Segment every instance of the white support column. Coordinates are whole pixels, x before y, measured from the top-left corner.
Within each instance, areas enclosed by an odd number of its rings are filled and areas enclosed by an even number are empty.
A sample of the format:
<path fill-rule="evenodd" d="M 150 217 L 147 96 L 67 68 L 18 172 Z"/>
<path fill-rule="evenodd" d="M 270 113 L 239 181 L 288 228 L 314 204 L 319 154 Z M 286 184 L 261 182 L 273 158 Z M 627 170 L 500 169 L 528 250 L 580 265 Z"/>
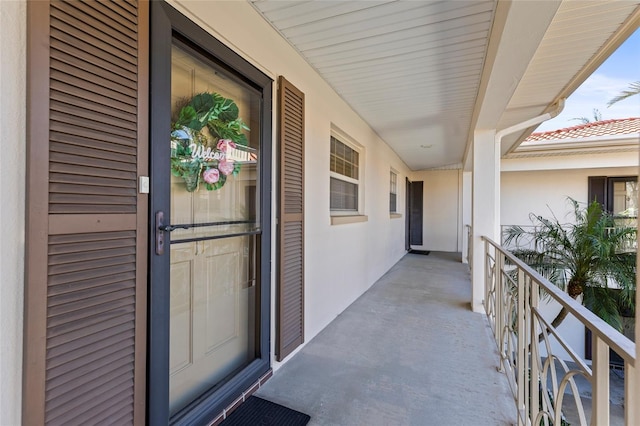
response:
<path fill-rule="evenodd" d="M 462 259 L 463 263 L 469 263 L 468 255 L 469 245 L 468 243 L 467 226 L 472 224 L 472 172 L 463 171 L 462 174 L 462 248 Z"/>
<path fill-rule="evenodd" d="M 472 308 L 474 312 L 483 312 L 485 266 L 484 245 L 481 240 L 481 236 L 487 236 L 499 243 L 500 205 L 500 147 L 496 145 L 495 138 L 496 132 L 494 128 L 490 130 L 476 130 L 474 134 L 473 151 L 472 200 L 472 229 L 473 235 L 472 274 Z"/>
<path fill-rule="evenodd" d="M 635 364 L 633 368 L 628 369 L 633 380 L 625 381 L 626 391 L 624 396 L 632 395 L 636 398 L 633 403 L 629 404 L 625 404 L 626 420 L 627 424 L 635 424 L 640 417 L 640 405 L 638 402 L 639 397 L 637 392 L 640 392 L 640 360 L 640 333 L 640 315 L 636 315 L 635 322 L 635 331 L 636 353 Z M 636 291 L 636 306 L 640 306 L 640 291 Z M 640 265 L 640 251 L 637 250 L 636 265 Z M 640 277 L 637 273 L 636 279 L 637 289 L 640 284 Z M 637 225 L 640 235 L 640 221 L 637 221 Z M 639 169 L 639 177 L 640 175 L 640 167 Z M 627 405 L 630 407 L 626 408 Z"/>

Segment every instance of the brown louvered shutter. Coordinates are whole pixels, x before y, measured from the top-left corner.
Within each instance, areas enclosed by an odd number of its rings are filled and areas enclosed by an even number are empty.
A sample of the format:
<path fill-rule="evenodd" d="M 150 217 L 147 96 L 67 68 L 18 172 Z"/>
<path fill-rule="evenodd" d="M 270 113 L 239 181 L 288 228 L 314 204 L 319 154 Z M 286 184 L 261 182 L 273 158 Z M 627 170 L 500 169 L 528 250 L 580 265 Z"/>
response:
<path fill-rule="evenodd" d="M 61 1 L 28 3 L 29 53 L 27 216 L 27 263 L 25 309 L 25 375 L 23 399 L 23 420 L 25 424 L 85 425 L 102 423 L 119 424 L 143 424 L 145 412 L 147 196 L 138 193 L 138 176 L 147 174 L 147 104 L 148 4 L 120 0 L 99 2 Z"/>
<path fill-rule="evenodd" d="M 280 162 L 279 225 L 278 276 L 277 337 L 276 348 L 278 361 L 282 360 L 304 341 L 304 94 L 281 76 L 279 82 L 279 109 L 278 126 Z"/>
<path fill-rule="evenodd" d="M 604 208 L 608 208 L 607 203 L 607 178 L 603 176 L 589 176 L 588 179 L 588 203 L 595 201 L 601 204 Z"/>

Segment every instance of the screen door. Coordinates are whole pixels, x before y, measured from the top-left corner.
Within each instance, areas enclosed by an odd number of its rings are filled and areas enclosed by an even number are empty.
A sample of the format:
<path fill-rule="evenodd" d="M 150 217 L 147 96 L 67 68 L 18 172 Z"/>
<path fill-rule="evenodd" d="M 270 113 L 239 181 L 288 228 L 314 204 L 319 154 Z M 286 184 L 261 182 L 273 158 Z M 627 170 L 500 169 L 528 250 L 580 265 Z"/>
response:
<path fill-rule="evenodd" d="M 260 95 L 211 63 L 201 60 L 184 47 L 174 44 L 172 48 L 171 71 L 171 146 L 167 146 L 171 161 L 170 204 L 170 223 L 166 228 L 170 233 L 170 324 L 169 387 L 170 411 L 172 415 L 209 390 L 223 383 L 257 357 L 259 315 L 257 243 L 261 230 L 259 226 L 259 136 Z"/>

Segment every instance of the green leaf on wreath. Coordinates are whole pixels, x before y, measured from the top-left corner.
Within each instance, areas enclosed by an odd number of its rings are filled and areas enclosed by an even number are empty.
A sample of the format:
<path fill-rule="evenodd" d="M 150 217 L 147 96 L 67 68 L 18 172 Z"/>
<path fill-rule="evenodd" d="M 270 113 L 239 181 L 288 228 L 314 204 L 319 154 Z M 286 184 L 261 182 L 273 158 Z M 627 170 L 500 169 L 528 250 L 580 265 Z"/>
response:
<path fill-rule="evenodd" d="M 233 176 L 236 177 L 238 176 L 241 170 L 241 164 L 239 163 L 235 163 L 234 165 L 234 169 L 232 173 Z"/>
<path fill-rule="evenodd" d="M 233 140 L 235 143 L 240 145 L 247 146 L 248 144 L 248 140 L 245 134 L 243 133 L 239 133 Z"/>
<path fill-rule="evenodd" d="M 188 127 L 196 131 L 201 131 L 205 124 L 196 118 L 195 119 L 191 121 L 188 125 Z"/>
<path fill-rule="evenodd" d="M 225 139 L 225 137 L 220 133 L 224 133 L 225 132 L 220 130 L 218 125 L 216 125 L 216 121 L 212 120 L 207 123 L 207 127 L 212 136 L 213 136 L 220 139 Z"/>
<path fill-rule="evenodd" d="M 222 174 L 220 174 L 218 182 L 217 182 L 213 184 L 212 185 L 213 190 L 217 190 L 223 187 L 226 182 L 226 176 Z"/>
<path fill-rule="evenodd" d="M 248 141 L 246 135 L 232 128 L 229 128 L 225 123 L 218 120 L 211 120 L 207 125 L 209 130 L 212 135 L 220 139 L 228 139 L 233 141 L 237 144 L 244 145 L 248 145 Z"/>
<path fill-rule="evenodd" d="M 221 111 L 218 116 L 218 119 L 224 121 L 232 121 L 238 119 L 239 111 L 238 107 L 234 101 L 229 99 L 225 99 L 221 107 Z"/>
<path fill-rule="evenodd" d="M 198 115 L 201 116 L 207 113 L 214 108 L 216 102 L 214 96 L 210 93 L 204 92 L 194 96 L 191 101 L 189 105 L 194 108 Z"/>
<path fill-rule="evenodd" d="M 177 121 L 174 126 L 176 128 L 180 128 L 189 124 L 196 119 L 196 110 L 192 106 L 188 105 L 180 109 L 180 114 Z"/>
<path fill-rule="evenodd" d="M 182 144 L 183 143 L 179 143 L 176 148 L 176 155 L 181 156 L 191 156 L 192 153 L 190 147 Z"/>
<path fill-rule="evenodd" d="M 192 99 L 189 105 L 191 107 L 196 111 L 196 115 L 188 126 L 194 130 L 199 131 L 211 120 L 216 117 L 216 108 L 219 101 L 223 99 L 219 95 L 206 92 L 195 95 Z"/>

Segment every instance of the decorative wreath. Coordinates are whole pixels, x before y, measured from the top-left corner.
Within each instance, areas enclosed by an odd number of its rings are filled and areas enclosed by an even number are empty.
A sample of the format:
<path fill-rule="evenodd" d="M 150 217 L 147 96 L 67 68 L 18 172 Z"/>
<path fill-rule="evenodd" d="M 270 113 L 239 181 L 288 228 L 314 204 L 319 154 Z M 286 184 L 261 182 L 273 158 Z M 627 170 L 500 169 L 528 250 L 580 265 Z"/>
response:
<path fill-rule="evenodd" d="M 179 102 L 177 115 L 173 117 L 171 137 L 171 171 L 173 175 L 184 179 L 187 191 L 194 192 L 202 181 L 206 190 L 216 190 L 222 188 L 230 175 L 237 176 L 241 168 L 241 164 L 228 157 L 229 151 L 235 149 L 237 145 L 248 146 L 247 136 L 242 132 L 249 129 L 239 116 L 239 109 L 233 100 L 227 99 L 216 93 L 203 92 L 196 95 L 190 99 L 186 98 Z"/>

